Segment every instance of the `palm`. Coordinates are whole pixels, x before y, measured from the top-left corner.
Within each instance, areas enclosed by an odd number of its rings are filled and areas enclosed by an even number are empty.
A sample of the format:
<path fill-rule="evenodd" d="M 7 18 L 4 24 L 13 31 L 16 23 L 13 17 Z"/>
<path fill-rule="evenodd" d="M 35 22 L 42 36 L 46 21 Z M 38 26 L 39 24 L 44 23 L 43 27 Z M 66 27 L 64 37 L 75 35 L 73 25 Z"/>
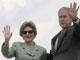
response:
<path fill-rule="evenodd" d="M 70 16 L 74 19 L 77 15 L 77 11 L 73 9 L 70 9 Z"/>
<path fill-rule="evenodd" d="M 77 18 L 77 14 L 79 7 L 77 9 L 76 5 L 78 5 L 74 2 L 73 6 L 72 8 L 72 3 L 70 4 L 70 8 L 69 13 L 71 17 L 73 20 Z"/>
<path fill-rule="evenodd" d="M 9 41 L 12 35 L 12 32 L 10 32 L 10 28 L 11 27 L 7 26 L 5 27 L 4 28 L 3 32 L 5 39 L 5 41 Z"/>

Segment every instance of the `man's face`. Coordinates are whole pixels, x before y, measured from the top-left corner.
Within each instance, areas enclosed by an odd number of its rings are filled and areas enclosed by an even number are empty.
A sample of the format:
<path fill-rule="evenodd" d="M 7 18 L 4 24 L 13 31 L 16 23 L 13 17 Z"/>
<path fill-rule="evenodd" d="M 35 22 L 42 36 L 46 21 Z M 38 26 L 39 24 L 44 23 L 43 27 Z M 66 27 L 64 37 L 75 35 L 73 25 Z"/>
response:
<path fill-rule="evenodd" d="M 70 16 L 69 15 L 68 11 L 66 10 L 63 10 L 59 11 L 59 15 L 58 13 L 59 17 L 59 22 L 60 26 L 64 29 L 70 26 L 72 22 L 72 20 Z"/>

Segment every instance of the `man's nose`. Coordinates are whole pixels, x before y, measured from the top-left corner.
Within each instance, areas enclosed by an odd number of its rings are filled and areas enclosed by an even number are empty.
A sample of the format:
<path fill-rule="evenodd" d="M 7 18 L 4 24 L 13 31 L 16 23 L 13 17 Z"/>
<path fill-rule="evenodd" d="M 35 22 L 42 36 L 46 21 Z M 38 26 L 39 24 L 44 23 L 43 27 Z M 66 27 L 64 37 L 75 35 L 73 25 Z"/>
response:
<path fill-rule="evenodd" d="M 60 20 L 65 20 L 64 17 L 61 17 Z"/>

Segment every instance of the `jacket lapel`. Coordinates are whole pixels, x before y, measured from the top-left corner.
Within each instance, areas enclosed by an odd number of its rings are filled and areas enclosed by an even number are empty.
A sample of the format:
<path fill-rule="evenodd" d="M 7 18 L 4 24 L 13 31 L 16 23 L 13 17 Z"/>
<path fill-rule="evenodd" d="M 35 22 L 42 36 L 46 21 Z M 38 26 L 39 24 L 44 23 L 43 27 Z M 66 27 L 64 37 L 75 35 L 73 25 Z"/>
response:
<path fill-rule="evenodd" d="M 37 55 L 38 50 L 39 52 L 39 47 L 35 44 L 34 48 L 33 49 L 32 54 L 33 56 Z"/>
<path fill-rule="evenodd" d="M 26 43 L 24 42 L 22 46 L 23 50 L 29 55 L 34 57 L 37 53 L 39 50 L 38 46 L 35 44 L 32 52 L 31 53 Z"/>
<path fill-rule="evenodd" d="M 61 31 L 52 39 L 51 46 L 52 44 L 52 49 L 50 51 L 51 54 L 54 55 L 56 51 L 54 47 L 55 45 L 56 40 L 59 35 L 61 32 Z"/>
<path fill-rule="evenodd" d="M 26 43 L 24 42 L 22 45 L 23 50 L 28 54 L 31 54 L 28 47 Z"/>
<path fill-rule="evenodd" d="M 62 42 L 64 37 L 67 33 L 65 32 L 68 30 L 64 30 L 64 31 L 59 34 L 61 34 L 58 38 L 57 51 L 61 45 Z"/>

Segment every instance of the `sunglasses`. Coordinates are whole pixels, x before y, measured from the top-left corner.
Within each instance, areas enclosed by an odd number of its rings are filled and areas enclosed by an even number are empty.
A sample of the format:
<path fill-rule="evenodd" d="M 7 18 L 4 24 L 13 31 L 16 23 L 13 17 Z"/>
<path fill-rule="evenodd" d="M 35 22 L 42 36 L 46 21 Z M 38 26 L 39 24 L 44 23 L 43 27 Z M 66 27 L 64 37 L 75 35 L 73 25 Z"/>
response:
<path fill-rule="evenodd" d="M 27 33 L 31 34 L 35 31 L 32 30 L 28 30 L 30 31 L 23 31 L 22 34 L 27 34 Z"/>

